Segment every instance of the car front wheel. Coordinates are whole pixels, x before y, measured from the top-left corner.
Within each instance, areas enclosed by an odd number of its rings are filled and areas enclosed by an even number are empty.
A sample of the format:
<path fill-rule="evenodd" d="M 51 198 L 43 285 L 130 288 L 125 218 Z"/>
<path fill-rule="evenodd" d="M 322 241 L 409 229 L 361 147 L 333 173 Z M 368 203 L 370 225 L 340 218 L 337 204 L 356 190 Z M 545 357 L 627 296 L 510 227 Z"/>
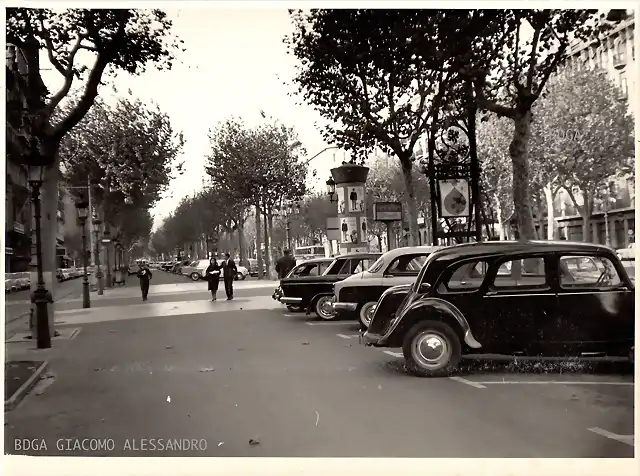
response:
<path fill-rule="evenodd" d="M 192 272 L 194 273 L 191 273 L 190 278 L 194 281 L 198 281 L 200 279 L 200 275 L 196 272 Z"/>
<path fill-rule="evenodd" d="M 366 302 L 360 309 L 358 314 L 358 318 L 360 323 L 360 329 L 364 330 L 368 329 L 374 314 L 377 302 Z"/>
<path fill-rule="evenodd" d="M 405 336 L 403 343 L 403 352 L 408 369 L 416 376 L 425 377 L 441 377 L 449 375 L 458 366 L 462 352 L 460 340 L 453 329 L 442 321 L 421 321 L 414 325 Z"/>
<path fill-rule="evenodd" d="M 315 307 L 315 311 L 318 317 L 324 320 L 332 320 L 336 317 L 336 313 L 332 310 L 331 304 L 334 296 L 321 296 L 316 302 Z"/>
<path fill-rule="evenodd" d="M 241 273 L 237 273 L 236 276 L 236 280 L 244 280 L 245 278 L 245 276 Z"/>

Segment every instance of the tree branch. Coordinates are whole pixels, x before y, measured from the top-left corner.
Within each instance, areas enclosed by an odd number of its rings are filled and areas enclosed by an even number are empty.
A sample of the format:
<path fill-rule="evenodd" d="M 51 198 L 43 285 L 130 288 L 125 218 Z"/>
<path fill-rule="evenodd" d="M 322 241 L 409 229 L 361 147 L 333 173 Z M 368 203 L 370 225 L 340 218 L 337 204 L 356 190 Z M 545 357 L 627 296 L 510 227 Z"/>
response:
<path fill-rule="evenodd" d="M 66 78 L 66 73 L 65 69 L 54 55 L 55 49 L 49 33 L 45 26 L 44 21 L 44 17 L 41 11 L 39 14 L 39 20 L 42 30 L 42 35 L 45 41 L 49 61 L 55 68 L 55 69 Z"/>
<path fill-rule="evenodd" d="M 560 47 L 548 69 L 544 73 L 539 86 L 536 91 L 536 94 L 541 94 L 552 73 L 557 69 L 559 63 L 562 59 L 568 45 L 566 40 Z"/>
<path fill-rule="evenodd" d="M 532 84 L 535 71 L 536 62 L 537 56 L 537 48 L 541 33 L 541 28 L 535 27 L 534 35 L 532 43 L 531 56 L 529 60 L 529 68 L 527 74 L 527 80 L 525 86 L 528 91 L 533 91 L 533 86 Z"/>
<path fill-rule="evenodd" d="M 62 69 L 58 69 L 64 77 L 65 79 L 64 83 L 60 90 L 52 97 L 47 107 L 50 116 L 58 105 L 70 91 L 74 77 L 73 70 L 74 60 L 77 53 L 81 47 L 81 44 L 84 38 L 83 34 L 79 34 L 74 45 L 68 56 L 66 69 L 61 66 L 58 60 L 56 60 Z M 47 47 L 49 54 L 50 61 L 53 57 L 52 50 Z"/>

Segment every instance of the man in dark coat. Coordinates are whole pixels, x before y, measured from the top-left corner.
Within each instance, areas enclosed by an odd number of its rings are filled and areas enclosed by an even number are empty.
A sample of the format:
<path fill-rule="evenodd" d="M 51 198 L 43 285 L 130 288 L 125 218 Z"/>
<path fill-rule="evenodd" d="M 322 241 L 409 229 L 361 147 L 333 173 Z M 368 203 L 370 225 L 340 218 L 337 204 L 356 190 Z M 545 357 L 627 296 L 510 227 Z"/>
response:
<path fill-rule="evenodd" d="M 290 255 L 290 250 L 286 249 L 288 250 L 284 250 L 284 255 L 278 260 L 276 264 L 275 269 L 278 274 L 279 279 L 285 278 L 290 271 L 295 267 L 296 263 L 295 258 Z"/>
<path fill-rule="evenodd" d="M 237 268 L 233 259 L 230 258 L 230 254 L 226 252 L 225 259 L 222 264 L 223 270 L 223 276 L 227 300 L 233 300 L 233 282 L 235 277 L 237 273 Z"/>
<path fill-rule="evenodd" d="M 150 280 L 152 279 L 152 274 L 146 263 L 143 261 L 140 265 L 140 269 L 137 275 L 140 281 L 140 285 L 142 294 L 142 300 L 146 302 L 149 289 Z"/>

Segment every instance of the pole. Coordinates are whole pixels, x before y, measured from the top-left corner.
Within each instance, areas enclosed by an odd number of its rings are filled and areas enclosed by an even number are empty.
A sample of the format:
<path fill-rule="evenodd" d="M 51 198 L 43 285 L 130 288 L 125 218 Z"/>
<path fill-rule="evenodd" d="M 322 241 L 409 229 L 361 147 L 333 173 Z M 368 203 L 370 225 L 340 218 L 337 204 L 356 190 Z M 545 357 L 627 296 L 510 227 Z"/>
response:
<path fill-rule="evenodd" d="M 112 285 L 112 275 L 111 268 L 110 255 L 111 241 L 104 244 L 105 248 L 105 256 L 106 264 L 105 262 L 106 272 L 106 287 L 111 289 Z M 105 219 L 105 230 L 104 235 L 110 239 L 110 233 L 108 224 Z"/>
<path fill-rule="evenodd" d="M 287 249 L 291 250 L 291 227 L 290 229 L 291 223 L 289 219 L 287 219 L 286 234 Z"/>
<path fill-rule="evenodd" d="M 103 295 L 104 291 L 103 286 L 103 282 L 102 277 L 103 279 L 102 271 L 100 266 L 99 247 L 100 243 L 99 236 L 99 222 L 96 225 L 96 230 L 94 231 L 95 237 L 95 259 L 96 275 L 98 291 L 98 295 Z"/>
<path fill-rule="evenodd" d="M 83 308 L 90 308 L 89 282 L 87 269 L 88 263 L 87 243 L 86 234 L 86 217 L 81 219 L 82 233 L 82 239 L 83 261 L 83 280 L 82 284 L 83 288 Z"/>
<path fill-rule="evenodd" d="M 37 183 L 32 183 L 32 199 L 34 206 L 36 241 L 37 286 L 32 296 L 32 300 L 36 306 L 37 348 L 42 349 L 51 347 L 51 336 L 49 331 L 48 312 L 47 304 L 51 300 L 49 294 L 45 287 L 43 272 L 43 267 L 41 235 L 41 217 L 40 188 L 41 184 Z"/>
<path fill-rule="evenodd" d="M 606 246 L 611 246 L 610 237 L 609 225 L 608 216 L 608 193 L 605 198 L 604 210 L 605 230 L 605 242 Z"/>
<path fill-rule="evenodd" d="M 386 225 L 387 248 L 387 251 L 390 251 L 392 248 L 392 222 L 387 222 Z"/>
<path fill-rule="evenodd" d="M 473 97 L 473 89 L 471 83 L 467 82 L 468 100 L 468 135 L 470 150 L 471 193 L 472 197 L 472 210 L 474 214 L 475 230 L 475 237 L 477 242 L 482 241 L 481 208 L 481 202 L 479 182 L 480 178 L 480 169 L 477 155 L 476 132 L 476 102 Z"/>

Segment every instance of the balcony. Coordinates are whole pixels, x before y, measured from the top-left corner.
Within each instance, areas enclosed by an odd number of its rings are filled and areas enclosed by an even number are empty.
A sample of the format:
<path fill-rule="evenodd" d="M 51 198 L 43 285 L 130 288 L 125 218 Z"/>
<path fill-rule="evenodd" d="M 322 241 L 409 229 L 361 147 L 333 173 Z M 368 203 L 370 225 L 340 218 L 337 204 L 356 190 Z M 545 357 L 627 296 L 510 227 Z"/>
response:
<path fill-rule="evenodd" d="M 617 70 L 623 69 L 626 65 L 626 56 L 623 54 L 613 55 L 612 66 Z"/>

